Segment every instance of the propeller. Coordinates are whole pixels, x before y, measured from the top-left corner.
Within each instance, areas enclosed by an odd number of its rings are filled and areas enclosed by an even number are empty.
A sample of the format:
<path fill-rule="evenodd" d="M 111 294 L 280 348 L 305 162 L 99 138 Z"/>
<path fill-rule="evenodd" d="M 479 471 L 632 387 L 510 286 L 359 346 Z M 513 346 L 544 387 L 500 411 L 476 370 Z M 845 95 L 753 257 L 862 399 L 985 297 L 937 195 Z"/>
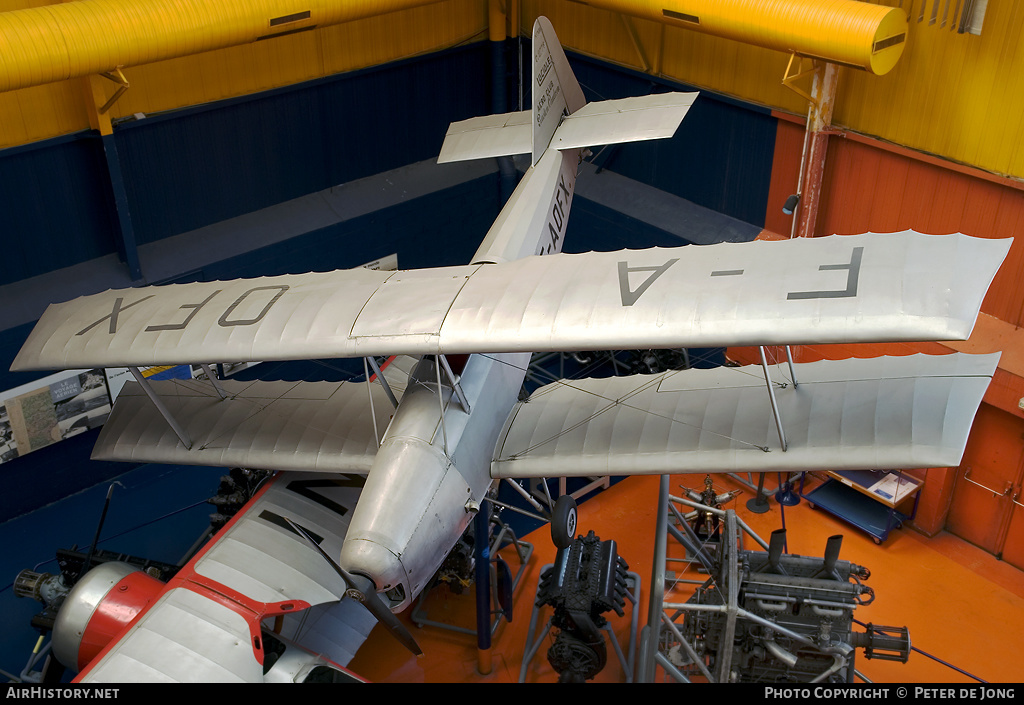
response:
<path fill-rule="evenodd" d="M 283 519 L 300 535 L 305 538 L 316 551 L 325 559 L 348 586 L 346 594 L 362 603 L 375 618 L 384 625 L 401 644 L 416 656 L 424 655 L 410 632 L 392 611 L 384 603 L 378 595 L 374 583 L 366 576 L 351 574 L 346 571 L 325 552 L 319 544 L 307 531 L 287 517 Z"/>

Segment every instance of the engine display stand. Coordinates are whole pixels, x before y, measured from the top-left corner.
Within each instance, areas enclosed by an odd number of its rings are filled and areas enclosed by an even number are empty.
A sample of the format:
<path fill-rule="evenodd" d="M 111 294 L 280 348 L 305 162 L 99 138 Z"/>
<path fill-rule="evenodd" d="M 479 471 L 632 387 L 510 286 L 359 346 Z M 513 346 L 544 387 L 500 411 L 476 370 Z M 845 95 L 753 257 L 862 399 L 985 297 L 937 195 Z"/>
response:
<path fill-rule="evenodd" d="M 626 574 L 627 591 L 625 596 L 631 605 L 629 643 L 625 654 L 610 622 L 606 622 L 601 629 L 606 632 L 609 641 L 626 675 L 626 683 L 633 683 L 636 656 L 639 613 L 637 609 L 641 586 L 641 579 L 637 573 L 630 571 Z M 519 682 L 524 684 L 529 665 L 552 629 L 553 616 L 548 618 L 538 637 L 535 636 L 543 605 L 537 605 L 535 600 L 527 635 L 520 673 Z M 553 568 L 553 564 L 547 564 L 541 570 L 541 578 Z"/>
<path fill-rule="evenodd" d="M 499 523 L 500 528 L 493 538 L 490 545 L 491 567 L 491 605 L 501 603 L 497 590 L 498 581 L 496 579 L 498 552 L 507 546 L 514 545 L 519 561 L 519 566 L 512 581 L 511 594 L 515 595 L 522 577 L 533 554 L 534 546 L 530 543 L 518 539 L 512 529 L 505 524 Z M 409 616 L 417 626 L 432 626 L 470 635 L 478 635 L 477 630 L 428 619 L 425 603 L 429 591 L 424 590 Z M 492 611 L 490 630 L 493 635 L 506 615 L 500 607 Z"/>

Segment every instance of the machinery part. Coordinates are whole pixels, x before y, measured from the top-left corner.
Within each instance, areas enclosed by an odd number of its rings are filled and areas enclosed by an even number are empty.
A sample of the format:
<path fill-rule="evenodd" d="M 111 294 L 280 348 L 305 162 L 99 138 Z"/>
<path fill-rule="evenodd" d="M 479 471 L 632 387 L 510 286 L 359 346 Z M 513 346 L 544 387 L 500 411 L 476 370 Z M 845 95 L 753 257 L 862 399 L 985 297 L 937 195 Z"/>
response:
<path fill-rule="evenodd" d="M 445 583 L 456 594 L 461 594 L 472 585 L 475 568 L 474 552 L 475 548 L 475 535 L 471 527 L 462 535 L 443 562 L 432 580 L 433 584 Z"/>
<path fill-rule="evenodd" d="M 575 537 L 578 513 L 576 501 L 570 494 L 564 494 L 557 499 L 552 512 L 551 527 L 552 541 L 557 548 L 562 549 L 569 547 Z"/>
<path fill-rule="evenodd" d="M 67 595 L 57 615 L 53 628 L 53 654 L 64 666 L 79 670 L 89 663 L 136 615 L 158 596 L 165 584 L 125 563 L 119 562 L 106 562 L 84 574 Z"/>
<path fill-rule="evenodd" d="M 692 528 L 695 535 L 703 541 L 717 540 L 720 526 L 720 510 L 722 505 L 739 495 L 743 490 L 733 490 L 719 494 L 715 491 L 711 474 L 706 474 L 704 481 L 704 489 L 700 492 L 684 488 L 685 493 L 690 500 L 704 505 L 707 509 L 701 510 L 696 509 L 686 514 L 685 518 Z"/>
<path fill-rule="evenodd" d="M 59 610 L 70 590 L 69 583 L 63 574 L 57 575 L 46 573 L 38 573 L 27 568 L 18 573 L 13 588 L 14 594 L 19 597 L 29 597 L 43 604 L 45 608 L 31 619 L 33 626 L 44 631 L 51 630 Z"/>
<path fill-rule="evenodd" d="M 854 610 L 871 602 L 875 592 L 859 582 L 870 574 L 865 568 L 839 558 L 842 536 L 830 536 L 822 558 L 785 554 L 785 530 L 773 531 L 765 552 L 739 549 L 736 513 L 727 511 L 722 514 L 721 539 L 707 551 L 711 558 L 710 577 L 684 605 L 671 605 L 684 615 L 677 629 L 661 632 L 660 648 L 682 674 L 725 682 L 852 682 L 855 648 L 864 648 L 866 657 L 906 662 L 911 648 L 906 628 L 867 625 L 867 633 L 854 633 Z"/>
<path fill-rule="evenodd" d="M 210 498 L 207 502 L 217 507 L 218 511 L 210 516 L 211 528 L 216 531 L 223 527 L 254 495 L 265 480 L 272 474 L 268 471 L 239 468 L 232 468 L 227 475 L 221 477 L 216 496 Z"/>
<path fill-rule="evenodd" d="M 876 625 L 869 623 L 866 626 L 867 632 L 854 634 L 854 645 L 865 650 L 865 658 L 872 659 L 898 661 L 905 664 L 908 660 L 911 649 L 911 643 L 907 627 L 895 627 Z"/>
<path fill-rule="evenodd" d="M 29 597 L 48 606 L 58 608 L 70 590 L 62 575 L 55 576 L 48 573 L 39 573 L 26 569 L 18 573 L 13 588 L 14 594 L 19 597 Z"/>
<path fill-rule="evenodd" d="M 586 639 L 581 637 L 583 630 L 561 630 L 557 635 L 554 643 L 548 650 L 547 657 L 550 664 L 559 674 L 559 682 L 584 682 L 593 678 L 603 669 L 607 661 L 607 651 L 603 636 L 597 628 L 589 628 Z"/>
<path fill-rule="evenodd" d="M 586 537 L 579 537 L 557 552 L 554 565 L 542 575 L 536 601 L 537 606 L 548 605 L 556 610 L 550 624 L 560 630 L 547 654 L 549 663 L 560 675 L 560 682 L 580 682 L 592 679 L 604 666 L 607 660 L 607 651 L 604 636 L 600 630 L 608 621 L 601 615 L 611 609 L 622 617 L 627 587 L 627 564 L 618 555 L 615 541 L 602 541 L 591 530 Z"/>
<path fill-rule="evenodd" d="M 345 570 L 327 554 L 319 544 L 307 531 L 287 517 L 283 517 L 296 533 L 305 538 L 310 545 L 349 586 L 346 595 L 358 601 L 365 606 L 370 613 L 390 631 L 395 638 L 413 654 L 419 656 L 423 653 L 412 635 L 393 612 L 388 607 L 377 593 L 375 585 L 371 579 L 361 574 L 352 574 Z"/>

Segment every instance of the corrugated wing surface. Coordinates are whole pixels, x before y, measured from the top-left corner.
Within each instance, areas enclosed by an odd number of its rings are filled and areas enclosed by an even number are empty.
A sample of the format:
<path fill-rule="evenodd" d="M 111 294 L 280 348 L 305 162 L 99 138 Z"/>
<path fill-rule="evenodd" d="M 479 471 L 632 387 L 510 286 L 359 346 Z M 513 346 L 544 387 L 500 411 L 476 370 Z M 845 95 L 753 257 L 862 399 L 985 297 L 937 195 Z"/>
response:
<path fill-rule="evenodd" d="M 617 377 L 557 383 L 542 388 L 515 409 L 496 448 L 492 477 L 592 476 L 684 472 L 738 472 L 907 468 L 956 466 L 960 461 L 975 414 L 996 367 L 999 355 L 971 356 L 958 354 L 824 361 L 795 366 L 795 385 L 785 369 L 775 368 L 771 373 L 775 383 L 788 382 L 774 390 L 787 444 L 784 451 L 761 367 L 674 371 L 652 376 Z"/>

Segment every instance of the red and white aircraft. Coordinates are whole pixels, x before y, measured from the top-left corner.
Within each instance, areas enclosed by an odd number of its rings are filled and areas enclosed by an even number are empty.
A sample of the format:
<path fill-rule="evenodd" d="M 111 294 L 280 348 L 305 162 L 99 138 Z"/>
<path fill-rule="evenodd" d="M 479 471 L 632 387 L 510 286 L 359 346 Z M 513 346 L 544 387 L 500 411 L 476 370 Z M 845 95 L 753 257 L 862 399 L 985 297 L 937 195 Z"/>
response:
<path fill-rule="evenodd" d="M 823 362 L 792 366 L 793 383 L 766 395 L 762 369 L 726 368 L 550 384 L 521 402 L 518 397 L 532 352 L 965 339 L 969 335 L 989 284 L 1009 248 L 1009 241 L 909 232 L 567 255 L 560 254 L 579 164 L 587 146 L 672 136 L 697 94 L 670 93 L 587 104 L 548 20 L 540 17 L 533 31 L 532 110 L 457 122 L 448 130 L 440 161 L 530 153 L 532 164 L 468 265 L 388 273 L 363 269 L 111 291 L 48 307 L 14 363 L 13 369 L 130 367 L 139 382 L 124 389 L 99 439 L 94 458 L 268 469 L 278 472 L 229 525 L 167 585 L 147 583 L 139 574 L 102 566 L 82 580 L 68 600 L 57 654 L 86 681 L 277 681 L 336 676 L 351 654 L 342 643 L 366 634 L 375 621 L 360 600 L 414 650 L 411 638 L 392 616 L 423 591 L 498 479 L 647 473 L 956 466 L 999 356 L 918 356 Z M 357 357 L 398 356 L 410 363 L 376 375 L 379 384 L 198 381 L 149 382 L 137 370 L 142 365 Z M 126 594 L 141 596 L 132 609 L 121 610 Z M 469 355 L 457 370 L 446 356 Z M 282 647 L 296 642 L 320 657 Z"/>

